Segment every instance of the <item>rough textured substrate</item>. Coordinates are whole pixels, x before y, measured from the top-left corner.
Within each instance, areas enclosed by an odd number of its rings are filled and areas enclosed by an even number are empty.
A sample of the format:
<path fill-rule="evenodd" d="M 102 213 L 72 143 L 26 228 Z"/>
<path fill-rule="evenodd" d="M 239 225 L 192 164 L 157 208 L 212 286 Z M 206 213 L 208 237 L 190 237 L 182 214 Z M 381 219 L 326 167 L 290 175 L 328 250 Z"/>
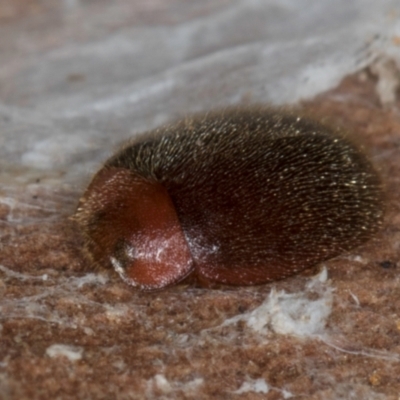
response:
<path fill-rule="evenodd" d="M 326 263 L 329 280 L 312 278 L 318 270 L 273 284 L 258 287 L 210 290 L 185 286 L 174 287 L 158 293 L 140 293 L 126 286 L 113 271 L 94 271 L 80 254 L 81 238 L 67 220 L 79 197 L 79 192 L 46 191 L 46 177 L 33 177 L 29 182 L 23 181 L 19 189 L 15 184 L 18 171 L 9 172 L 14 188 L 13 198 L 1 204 L 0 309 L 0 398 L 25 399 L 61 398 L 66 399 L 88 398 L 95 399 L 185 398 L 298 399 L 397 399 L 400 392 L 400 184 L 400 103 L 384 111 L 375 92 L 375 82 L 366 71 L 343 80 L 339 87 L 303 105 L 307 110 L 353 132 L 381 171 L 389 199 L 385 229 L 375 239 L 358 250 Z"/>

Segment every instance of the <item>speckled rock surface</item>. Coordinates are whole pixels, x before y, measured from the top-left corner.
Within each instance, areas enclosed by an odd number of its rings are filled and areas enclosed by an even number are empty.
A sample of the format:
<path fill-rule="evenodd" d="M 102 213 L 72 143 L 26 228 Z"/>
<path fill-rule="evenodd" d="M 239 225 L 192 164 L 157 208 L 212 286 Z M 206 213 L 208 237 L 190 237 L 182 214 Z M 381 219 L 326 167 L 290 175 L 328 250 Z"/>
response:
<path fill-rule="evenodd" d="M 69 219 L 89 178 L 120 141 L 134 133 L 198 109 L 244 101 L 273 101 L 273 87 L 290 87 L 281 64 L 270 64 L 256 54 L 267 47 L 267 36 L 283 38 L 274 27 L 274 18 L 296 12 L 294 4 L 275 6 L 275 17 L 270 17 L 267 31 L 261 29 L 270 13 L 260 2 L 192 2 L 130 2 L 119 0 L 111 7 L 107 2 L 63 1 L 56 7 L 50 1 L 18 1 L 12 3 L 0 1 L 0 73 L 0 225 L 0 399 L 158 399 L 342 399 L 398 400 L 400 391 L 400 108 L 397 92 L 398 63 L 388 56 L 373 57 L 336 87 L 300 104 L 307 112 L 350 131 L 379 169 L 389 198 L 384 230 L 365 246 L 290 279 L 258 287 L 206 289 L 181 285 L 151 294 L 132 290 L 111 270 L 94 270 L 82 255 L 82 237 Z M 331 15 L 331 30 L 345 35 L 349 21 Z M 298 31 L 289 23 L 290 36 L 310 31 L 313 19 L 303 18 Z M 368 18 L 357 8 L 353 20 Z M 270 67 L 277 75 L 275 80 L 265 71 Z M 238 31 L 248 33 L 235 36 L 235 20 Z M 288 101 L 283 94 L 275 103 Z M 272 84 L 260 86 L 268 78 Z M 396 47 L 396 36 L 389 38 Z M 322 84 L 314 93 L 326 89 Z"/>

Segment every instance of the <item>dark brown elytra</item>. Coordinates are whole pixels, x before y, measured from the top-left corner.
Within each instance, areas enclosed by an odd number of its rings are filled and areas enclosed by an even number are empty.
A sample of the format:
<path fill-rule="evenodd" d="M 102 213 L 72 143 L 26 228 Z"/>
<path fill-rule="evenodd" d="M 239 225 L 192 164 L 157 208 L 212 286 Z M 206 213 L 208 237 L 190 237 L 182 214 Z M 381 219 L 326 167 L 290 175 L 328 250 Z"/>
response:
<path fill-rule="evenodd" d="M 237 285 L 259 284 L 287 277 L 351 249 L 366 241 L 381 225 L 383 210 L 380 180 L 372 165 L 358 147 L 331 128 L 306 118 L 263 107 L 229 109 L 194 116 L 137 137 L 109 160 L 94 178 L 80 202 L 76 217 L 87 241 L 87 248 L 93 260 L 103 265 L 112 265 L 126 282 L 143 289 L 157 289 L 178 282 L 192 273 L 201 281 Z"/>

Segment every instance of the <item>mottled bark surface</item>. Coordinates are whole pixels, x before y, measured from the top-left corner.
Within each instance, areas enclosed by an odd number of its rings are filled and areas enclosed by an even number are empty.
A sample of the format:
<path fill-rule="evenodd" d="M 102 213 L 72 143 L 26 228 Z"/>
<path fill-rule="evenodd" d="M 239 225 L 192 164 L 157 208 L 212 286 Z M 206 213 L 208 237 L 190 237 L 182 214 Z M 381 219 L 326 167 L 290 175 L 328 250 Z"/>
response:
<path fill-rule="evenodd" d="M 97 79 L 96 70 L 90 76 L 83 59 L 63 71 L 63 78 L 46 77 L 45 68 L 39 75 L 33 70 L 41 53 L 65 44 L 69 39 L 75 43 L 63 52 L 76 51 L 77 43 L 94 41 L 133 24 L 149 26 L 149 30 L 199 18 L 227 7 L 224 2 L 196 2 L 189 8 L 179 1 L 138 3 L 135 13 L 122 0 L 112 9 L 96 13 L 95 2 L 83 2 L 84 11 L 72 8 L 74 1 L 62 3 L 75 12 L 74 16 L 53 6 L 49 1 L 0 2 L 0 30 L 8 35 L 0 35 L 0 58 L 8 61 L 0 69 L 0 141 L 2 145 L 0 179 L 0 399 L 140 399 L 144 398 L 189 399 L 225 398 L 256 399 L 397 399 L 400 392 L 400 103 L 398 99 L 383 108 L 377 92 L 377 78 L 373 69 L 363 70 L 344 79 L 339 86 L 301 105 L 309 113 L 348 130 L 364 148 L 380 171 L 389 198 L 385 227 L 373 240 L 356 250 L 323 264 L 329 276 L 313 277 L 322 267 L 276 283 L 254 287 L 206 289 L 182 285 L 151 294 L 132 290 L 111 270 L 94 270 L 82 255 L 82 237 L 69 220 L 91 174 L 121 140 L 144 127 L 148 129 L 167 119 L 159 105 L 150 98 L 139 105 L 132 105 L 133 112 L 142 116 L 138 127 L 127 128 L 131 122 L 123 108 L 103 117 L 86 110 L 73 113 L 62 101 L 77 89 L 79 96 L 69 98 L 84 107 L 85 93 L 91 101 L 109 90 L 119 92 L 129 79 L 129 69 L 111 71 L 110 86 L 95 94 L 90 79 Z M 174 108 L 183 98 L 182 91 L 166 105 L 169 119 L 179 113 Z M 206 103 L 207 95 L 199 91 L 199 103 L 188 101 L 195 109 Z M 65 18 L 82 18 L 79 28 L 71 29 Z M 60 51 L 47 60 L 51 65 L 66 54 Z M 49 139 L 52 130 L 61 137 L 57 142 Z M 96 136 L 97 129 L 110 132 L 110 136 Z M 83 147 L 78 140 L 81 136 L 89 138 Z M 210 49 L 192 49 L 198 55 Z M 251 86 L 245 99 L 253 99 Z M 56 107 L 63 103 L 65 115 Z M 168 75 L 159 77 L 161 83 Z"/>

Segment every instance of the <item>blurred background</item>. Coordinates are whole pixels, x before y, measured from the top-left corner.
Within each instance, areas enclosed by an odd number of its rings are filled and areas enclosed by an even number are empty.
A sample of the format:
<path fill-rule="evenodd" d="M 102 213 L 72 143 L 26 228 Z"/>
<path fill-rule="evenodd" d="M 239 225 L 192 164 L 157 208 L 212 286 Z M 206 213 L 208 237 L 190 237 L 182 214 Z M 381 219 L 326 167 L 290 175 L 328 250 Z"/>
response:
<path fill-rule="evenodd" d="M 148 129 L 191 112 L 243 102 L 260 102 L 276 104 L 295 103 L 337 85 L 343 76 L 361 69 L 382 55 L 398 58 L 400 49 L 399 3 L 395 0 L 374 1 L 362 0 L 347 1 L 311 0 L 194 0 L 189 2 L 182 0 L 58 0 L 0 0 L 0 124 L 2 143 L 0 150 L 1 163 L 16 163 L 30 168 L 59 170 L 73 179 L 97 168 L 100 160 L 104 159 L 117 143 L 137 132 Z"/>
<path fill-rule="evenodd" d="M 398 269 L 400 257 L 400 122 L 399 118 L 400 0 L 25 0 L 0 0 L 0 399 L 203 399 L 214 398 L 334 400 L 338 399 L 399 400 L 400 389 L 400 301 Z M 157 293 L 136 292 L 122 282 L 114 272 L 95 269 L 82 255 L 82 240 L 68 219 L 91 176 L 122 142 L 136 134 L 190 113 L 235 104 L 258 102 L 276 105 L 294 105 L 307 99 L 311 108 L 356 132 L 380 168 L 395 205 L 388 218 L 389 223 L 379 240 L 332 261 L 316 277 L 301 276 L 267 285 L 219 290 L 177 286 Z"/>

